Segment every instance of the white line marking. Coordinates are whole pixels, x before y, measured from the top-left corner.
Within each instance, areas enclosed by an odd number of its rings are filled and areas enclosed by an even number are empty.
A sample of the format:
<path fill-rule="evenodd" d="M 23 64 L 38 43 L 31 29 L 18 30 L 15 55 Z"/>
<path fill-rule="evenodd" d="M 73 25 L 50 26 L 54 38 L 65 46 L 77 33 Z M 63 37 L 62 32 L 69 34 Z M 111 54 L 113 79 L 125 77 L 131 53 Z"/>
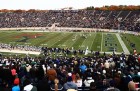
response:
<path fill-rule="evenodd" d="M 102 53 L 102 49 L 103 41 L 103 34 L 102 32 L 102 36 L 101 45 L 101 51 Z"/>
<path fill-rule="evenodd" d="M 96 33 L 95 32 L 95 36 L 91 44 L 90 49 L 91 50 L 93 44 L 96 36 L 98 34 Z"/>
<path fill-rule="evenodd" d="M 64 37 L 66 37 L 66 35 L 62 36 L 64 35 L 62 33 L 60 37 L 59 35 L 58 37 L 53 39 L 53 40 L 56 39 L 59 40 L 55 42 L 51 45 L 48 46 L 51 47 L 53 46 L 58 42 L 62 40 L 63 40 Z M 67 36 L 68 36 L 68 35 L 67 34 Z M 58 38 L 59 39 L 57 39 L 57 38 Z"/>
<path fill-rule="evenodd" d="M 79 49 L 81 49 L 82 47 L 82 50 L 84 46 L 85 47 L 84 43 L 85 43 L 89 36 L 85 39 L 84 40 L 82 43 L 82 44 Z"/>
<path fill-rule="evenodd" d="M 122 47 L 123 50 L 125 54 L 130 54 L 130 53 L 123 41 L 118 33 L 116 35 L 117 39 L 118 37 L 119 42 Z"/>
<path fill-rule="evenodd" d="M 68 46 L 67 43 L 68 41 L 72 41 L 71 40 L 74 36 L 76 34 L 73 34 L 68 40 L 63 43 L 64 44 Z"/>
<path fill-rule="evenodd" d="M 77 35 L 77 36 L 76 40 L 72 43 L 71 44 L 69 47 L 73 47 L 73 46 L 75 43 L 80 37 L 80 35 Z"/>

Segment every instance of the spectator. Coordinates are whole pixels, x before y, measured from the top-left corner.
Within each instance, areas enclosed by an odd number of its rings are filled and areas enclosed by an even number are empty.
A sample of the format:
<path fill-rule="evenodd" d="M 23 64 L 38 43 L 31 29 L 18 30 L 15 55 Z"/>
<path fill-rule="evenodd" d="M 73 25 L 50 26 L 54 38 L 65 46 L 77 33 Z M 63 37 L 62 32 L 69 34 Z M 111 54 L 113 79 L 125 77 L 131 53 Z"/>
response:
<path fill-rule="evenodd" d="M 83 62 L 79 67 L 82 74 L 84 74 L 84 73 L 87 69 L 87 67 Z"/>
<path fill-rule="evenodd" d="M 84 85 L 87 87 L 90 87 L 90 83 L 95 81 L 91 78 L 93 77 L 86 77 L 88 78 L 84 81 Z"/>
<path fill-rule="evenodd" d="M 46 91 L 46 90 L 50 91 L 50 84 L 48 84 L 48 79 L 49 78 L 45 77 L 43 79 L 39 81 L 37 86 L 38 90 L 39 91 Z"/>
<path fill-rule="evenodd" d="M 3 81 L 0 85 L 0 91 L 11 91 L 11 88 L 9 87 L 7 82 L 5 81 Z"/>
<path fill-rule="evenodd" d="M 107 68 L 108 69 L 110 65 L 108 61 L 107 59 L 104 65 L 106 69 Z"/>
<path fill-rule="evenodd" d="M 90 85 L 90 91 L 99 91 L 96 87 L 96 83 L 95 82 L 91 82 Z"/>
<path fill-rule="evenodd" d="M 26 79 L 24 82 L 24 86 L 23 91 L 37 91 L 37 88 L 31 84 L 31 83 L 29 79 Z"/>
<path fill-rule="evenodd" d="M 56 70 L 53 68 L 51 68 L 47 70 L 47 73 L 46 71 L 49 81 L 54 81 L 54 80 L 57 76 Z"/>
<path fill-rule="evenodd" d="M 135 83 L 132 81 L 131 80 L 128 84 L 129 91 L 136 91 Z"/>
<path fill-rule="evenodd" d="M 19 78 L 16 78 L 14 81 L 14 86 L 12 87 L 12 91 L 22 91 L 20 89 L 19 82 Z"/>
<path fill-rule="evenodd" d="M 105 91 L 113 91 L 111 90 L 116 91 L 121 91 L 119 89 L 114 87 L 115 85 L 115 84 L 114 80 L 111 80 L 110 83 L 110 87 L 104 90 Z"/>
<path fill-rule="evenodd" d="M 82 87 L 82 82 L 83 84 L 81 77 L 80 79 L 80 75 L 77 73 L 74 81 L 73 81 L 77 86 L 78 87 Z"/>
<path fill-rule="evenodd" d="M 72 77 L 69 76 L 66 83 L 64 85 L 64 90 L 67 91 L 69 89 L 73 89 L 78 90 L 78 88 L 76 84 L 72 82 Z"/>
<path fill-rule="evenodd" d="M 54 84 L 51 85 L 51 90 L 54 91 L 62 91 L 63 89 L 63 87 L 60 83 L 59 85 L 59 80 L 57 78 L 54 80 Z"/>

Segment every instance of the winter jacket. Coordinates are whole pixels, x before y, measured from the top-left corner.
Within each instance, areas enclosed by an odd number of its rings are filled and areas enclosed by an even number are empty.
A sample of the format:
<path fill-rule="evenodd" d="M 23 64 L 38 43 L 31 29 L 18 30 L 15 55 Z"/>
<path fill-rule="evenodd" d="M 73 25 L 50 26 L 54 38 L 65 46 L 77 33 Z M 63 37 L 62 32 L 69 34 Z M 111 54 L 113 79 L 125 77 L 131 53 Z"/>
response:
<path fill-rule="evenodd" d="M 24 91 L 37 91 L 37 88 L 34 86 L 30 84 L 28 85 L 26 85 L 23 90 Z"/>

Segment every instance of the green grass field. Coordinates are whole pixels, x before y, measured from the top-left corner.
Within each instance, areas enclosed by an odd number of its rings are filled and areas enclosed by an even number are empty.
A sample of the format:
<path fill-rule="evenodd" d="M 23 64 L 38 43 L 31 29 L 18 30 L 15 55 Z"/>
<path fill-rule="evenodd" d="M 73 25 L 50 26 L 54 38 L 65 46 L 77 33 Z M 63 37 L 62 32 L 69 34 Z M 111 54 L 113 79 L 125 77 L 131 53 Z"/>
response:
<path fill-rule="evenodd" d="M 120 43 L 117 38 L 115 33 L 111 33 L 97 32 L 90 33 L 74 32 L 38 32 L 29 32 L 9 31 L 1 31 L 0 34 L 0 43 L 5 43 L 15 45 L 19 44 L 22 45 L 29 45 L 42 46 L 53 47 L 68 48 L 81 49 L 85 50 L 88 47 L 89 50 L 98 51 L 107 52 L 111 52 L 114 50 L 117 52 L 123 52 L 122 45 L 121 47 Z M 134 43 L 135 43 L 137 51 L 140 52 L 140 46 L 139 48 L 140 42 L 140 38 L 139 36 L 135 36 L 128 34 L 121 34 L 121 37 L 125 44 L 129 50 L 131 52 L 132 52 L 132 48 L 128 42 L 127 40 L 129 40 Z"/>
<path fill-rule="evenodd" d="M 133 48 L 131 47 L 130 43 L 134 43 L 135 45 L 135 47 L 138 53 L 140 53 L 140 36 L 136 36 L 132 34 L 121 34 L 121 37 L 124 42 L 131 53 L 133 52 Z M 125 37 L 126 37 L 126 38 L 125 39 Z"/>

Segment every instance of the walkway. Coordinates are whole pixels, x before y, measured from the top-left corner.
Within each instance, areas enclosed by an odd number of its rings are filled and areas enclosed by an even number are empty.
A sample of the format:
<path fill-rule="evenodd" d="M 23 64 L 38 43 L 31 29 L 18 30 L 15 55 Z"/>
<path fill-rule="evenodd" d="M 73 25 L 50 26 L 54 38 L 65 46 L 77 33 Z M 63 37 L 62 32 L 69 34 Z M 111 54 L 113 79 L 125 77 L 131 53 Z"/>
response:
<path fill-rule="evenodd" d="M 20 50 L 12 50 L 4 49 L 0 49 L 0 52 L 4 52 L 13 53 L 17 53 L 26 54 L 30 54 L 39 55 L 41 53 L 39 52 L 28 51 Z"/>

